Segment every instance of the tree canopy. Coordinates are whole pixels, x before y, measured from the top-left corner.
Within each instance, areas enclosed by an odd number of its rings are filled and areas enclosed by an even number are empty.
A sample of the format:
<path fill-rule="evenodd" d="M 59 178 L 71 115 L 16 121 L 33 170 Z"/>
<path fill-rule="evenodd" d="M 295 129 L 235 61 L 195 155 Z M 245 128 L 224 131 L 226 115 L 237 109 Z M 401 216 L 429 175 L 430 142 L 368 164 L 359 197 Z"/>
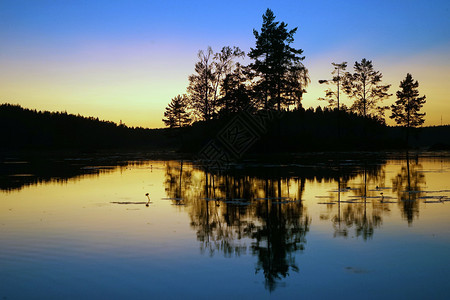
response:
<path fill-rule="evenodd" d="M 319 98 L 319 100 L 327 101 L 329 104 L 328 106 L 332 108 L 337 108 L 339 111 L 341 107 L 340 98 L 340 88 L 344 77 L 348 75 L 345 71 L 347 66 L 347 62 L 343 62 L 339 64 L 337 63 L 332 63 L 334 69 L 331 74 L 334 75 L 331 80 L 319 80 L 319 84 L 332 84 L 336 85 L 336 90 L 330 89 L 325 90 L 325 98 Z"/>
<path fill-rule="evenodd" d="M 354 73 L 349 73 L 344 79 L 343 85 L 345 93 L 355 101 L 351 107 L 352 110 L 365 117 L 374 117 L 382 121 L 384 120 L 384 111 L 389 107 L 380 105 L 381 102 L 391 96 L 388 92 L 391 84 L 383 85 L 381 83 L 383 76 L 381 72 L 375 71 L 372 63 L 373 62 L 364 58 L 359 62 L 355 61 L 354 68 Z"/>
<path fill-rule="evenodd" d="M 418 89 L 419 85 L 418 81 L 414 81 L 411 74 L 408 72 L 404 80 L 400 82 L 400 90 L 396 92 L 397 99 L 395 103 L 391 106 L 392 112 L 390 118 L 394 119 L 397 124 L 401 126 L 406 127 L 406 140 L 408 145 L 409 139 L 409 129 L 416 127 L 421 126 L 424 122 L 425 113 L 419 113 L 423 105 L 426 101 L 426 96 L 419 97 L 419 93 Z"/>
<path fill-rule="evenodd" d="M 247 54 L 250 64 L 244 65 L 239 59 L 247 56 L 239 47 L 233 46 L 222 47 L 220 51 L 214 52 L 211 47 L 199 51 L 194 73 L 188 77 L 189 82 L 186 95 L 175 97 L 166 109 L 164 123 L 169 127 L 182 127 L 194 122 L 225 118 L 245 110 L 251 113 L 273 109 L 288 110 L 293 107 L 303 112 L 302 98 L 310 81 L 309 72 L 303 63 L 304 59 L 303 50 L 293 46 L 298 27 L 288 28 L 288 24 L 278 20 L 270 8 L 262 16 L 261 30 L 253 29 L 255 44 Z M 392 96 L 389 92 L 391 85 L 382 83 L 383 74 L 375 69 L 371 60 L 364 58 L 360 61 L 355 61 L 352 72 L 347 72 L 347 62 L 332 63 L 333 69 L 331 79 L 319 80 L 319 83 L 330 85 L 325 91 L 325 96 L 317 99 L 328 101 L 328 108 L 338 109 L 336 124 L 338 136 L 341 128 L 340 115 L 345 118 L 344 110 L 349 114 L 355 114 L 368 122 L 363 122 L 365 128 L 370 119 L 381 124 L 385 123 L 385 110 L 392 108 L 392 118 L 401 126 L 414 127 L 423 124 L 423 114 L 418 113 L 424 102 L 425 97 L 418 97 L 416 91 L 418 83 L 413 81 L 409 73 L 401 84 L 402 90 L 397 93 L 398 102 L 391 106 L 383 105 L 383 101 Z M 343 91 L 353 103 L 349 108 L 341 103 Z M 320 108 L 315 111 L 319 114 L 324 110 Z"/>
<path fill-rule="evenodd" d="M 248 55 L 253 61 L 249 66 L 253 73 L 253 88 L 257 93 L 259 102 L 266 108 L 271 108 L 276 105 L 278 110 L 281 110 L 281 106 L 289 107 L 295 97 L 300 97 L 304 92 L 309 79 L 307 71 L 302 62 L 305 57 L 301 55 L 304 50 L 291 47 L 298 27 L 288 30 L 286 23 L 275 21 L 275 16 L 272 10 L 268 9 L 262 17 L 263 21 L 261 33 L 254 29 L 253 31 L 256 41 L 255 48 L 252 48 Z"/>
<path fill-rule="evenodd" d="M 198 120 L 209 120 L 216 117 L 221 107 L 218 97 L 220 95 L 224 79 L 235 69 L 236 65 L 234 59 L 245 56 L 244 52 L 237 47 L 224 46 L 219 53 L 215 53 L 210 46 L 205 52 L 200 50 L 198 54 L 199 61 L 195 64 L 195 74 L 189 75 L 189 85 L 187 89 L 189 102 L 189 106 L 192 110 Z"/>
<path fill-rule="evenodd" d="M 178 95 L 174 97 L 166 108 L 163 121 L 165 125 L 171 128 L 180 127 L 188 126 L 191 122 L 190 113 L 186 110 L 187 100 L 185 95 Z"/>

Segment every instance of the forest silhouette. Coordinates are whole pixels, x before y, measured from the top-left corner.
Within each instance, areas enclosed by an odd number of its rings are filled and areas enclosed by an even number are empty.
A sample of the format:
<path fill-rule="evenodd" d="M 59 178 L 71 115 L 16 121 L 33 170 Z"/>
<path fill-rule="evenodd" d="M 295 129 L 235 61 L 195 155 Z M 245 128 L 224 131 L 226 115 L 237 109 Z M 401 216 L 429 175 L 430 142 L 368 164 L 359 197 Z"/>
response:
<path fill-rule="evenodd" d="M 231 120 L 232 116 L 216 120 L 200 121 L 182 128 L 148 129 L 131 127 L 114 123 L 61 112 L 42 112 L 23 108 L 17 105 L 3 104 L 0 108 L 0 132 L 2 141 L 0 150 L 6 152 L 14 150 L 32 151 L 36 150 L 89 151 L 119 149 L 130 150 L 161 151 L 171 150 L 181 154 L 194 155 L 224 127 Z M 280 119 L 269 124 L 267 131 L 252 147 L 248 152 L 249 155 L 254 154 L 317 151 L 387 150 L 406 149 L 406 134 L 404 128 L 388 126 L 372 119 L 368 119 L 351 112 L 339 112 L 340 124 L 340 134 L 336 125 L 338 110 L 317 108 L 301 109 L 284 113 Z M 450 126 L 431 126 L 433 127 L 412 128 L 409 137 L 409 146 L 437 150 L 449 149 Z M 366 132 L 362 129 L 366 126 Z"/>
<path fill-rule="evenodd" d="M 163 120 L 168 129 L 148 129 L 118 124 L 93 117 L 84 117 L 63 112 L 36 111 L 9 104 L 0 104 L 0 132 L 2 141 L 0 150 L 89 150 L 112 149 L 141 149 L 159 151 L 171 150 L 195 155 L 220 134 L 231 136 L 243 147 L 234 155 L 240 157 L 245 153 L 278 153 L 312 151 L 335 151 L 388 150 L 412 147 L 445 150 L 450 148 L 450 126 L 421 127 L 426 114 L 420 111 L 427 98 L 419 94 L 419 83 L 408 73 L 396 93 L 397 101 L 390 107 L 381 103 L 391 96 L 388 91 L 391 85 L 382 83 L 382 73 L 375 70 L 373 62 L 364 58 L 360 62 L 356 61 L 351 72 L 347 71 L 347 62 L 333 63 L 332 79 L 318 80 L 322 84 L 326 84 L 325 97 L 318 98 L 329 103 L 325 108 L 319 107 L 305 109 L 301 103 L 310 81 L 309 72 L 304 63 L 303 50 L 292 47 L 297 28 L 288 29 L 288 24 L 277 21 L 273 10 L 267 9 L 264 15 L 261 30 L 254 29 L 255 45 L 246 55 L 239 47 L 226 46 L 216 53 L 209 47 L 204 51 L 199 51 L 194 73 L 188 77 L 189 84 L 185 94 L 175 96 L 165 110 Z M 264 120 L 255 134 L 240 118 L 244 115 L 259 118 L 263 115 L 274 115 L 278 117 Z M 399 126 L 386 126 L 385 115 L 390 108 L 392 113 L 391 117 Z M 343 95 L 354 102 L 349 108 L 342 103 Z M 246 56 L 252 61 L 246 66 L 236 61 Z M 224 146 L 230 148 L 229 139 Z"/>

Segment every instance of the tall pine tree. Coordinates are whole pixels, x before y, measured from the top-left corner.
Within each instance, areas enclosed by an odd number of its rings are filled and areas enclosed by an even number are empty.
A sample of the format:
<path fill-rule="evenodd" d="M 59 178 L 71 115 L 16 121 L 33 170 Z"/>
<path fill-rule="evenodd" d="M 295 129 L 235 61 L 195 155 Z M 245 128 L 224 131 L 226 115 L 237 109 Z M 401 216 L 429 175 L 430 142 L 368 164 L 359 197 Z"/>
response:
<path fill-rule="evenodd" d="M 294 48 L 290 46 L 293 42 L 297 27 L 288 31 L 286 22 L 275 22 L 275 16 L 272 10 L 268 9 L 263 16 L 263 22 L 261 32 L 254 30 L 253 32 L 256 39 L 256 47 L 252 48 L 248 56 L 255 61 L 249 66 L 253 73 L 254 91 L 257 91 L 259 101 L 263 104 L 264 108 L 271 108 L 276 105 L 278 110 L 281 110 L 281 105 L 288 106 L 291 99 L 292 91 L 292 87 L 296 87 L 300 89 L 302 93 L 305 85 L 301 86 L 298 82 L 298 78 L 293 78 L 292 74 L 298 74 L 297 77 L 307 73 L 301 71 L 305 68 L 301 62 L 304 58 L 302 55 L 303 50 Z M 293 82 L 297 80 L 297 83 Z"/>
<path fill-rule="evenodd" d="M 392 111 L 390 118 L 394 119 L 397 124 L 406 128 L 407 132 L 407 144 L 409 140 L 409 129 L 422 125 L 424 123 L 424 119 L 425 113 L 418 113 L 423 106 L 426 101 L 426 96 L 419 97 L 419 93 L 418 88 L 419 84 L 418 81 L 414 81 L 411 74 L 407 73 L 406 78 L 400 82 L 400 86 L 398 86 L 402 89 L 396 92 L 397 100 L 391 107 Z"/>

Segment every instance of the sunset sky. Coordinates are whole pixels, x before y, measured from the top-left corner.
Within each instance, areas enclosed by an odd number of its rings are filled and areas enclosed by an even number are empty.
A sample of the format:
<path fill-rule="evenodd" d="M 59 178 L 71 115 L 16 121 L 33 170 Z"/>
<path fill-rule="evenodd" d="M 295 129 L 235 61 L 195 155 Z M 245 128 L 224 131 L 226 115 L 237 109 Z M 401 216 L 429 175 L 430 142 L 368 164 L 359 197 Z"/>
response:
<path fill-rule="evenodd" d="M 0 0 L 0 103 L 11 103 L 38 110 L 62 111 L 124 123 L 130 126 L 163 127 L 162 119 L 165 107 L 175 95 L 185 93 L 189 75 L 193 73 L 198 50 L 211 46 L 217 51 L 224 46 L 238 46 L 247 53 L 255 43 L 252 29 L 260 30 L 265 9 L 271 8 L 279 21 L 285 21 L 289 28 L 298 27 L 293 46 L 304 50 L 305 59 L 304 63 L 310 72 L 311 82 L 303 101 L 304 108 L 323 104 L 316 99 L 323 95 L 324 86 L 318 85 L 317 80 L 329 78 L 333 62 L 347 61 L 351 71 L 354 62 L 366 58 L 373 61 L 374 68 L 384 74 L 383 82 L 392 84 L 390 92 L 394 95 L 384 103 L 390 106 L 395 100 L 395 92 L 408 71 L 419 83 L 419 93 L 428 97 L 423 110 L 427 113 L 425 125 L 437 125 L 450 124 L 450 1 L 407 1 L 319 1 L 305 0 L 283 1 L 242 0 L 234 1 L 166 1 L 60 0 Z M 344 98 L 344 104 L 351 105 L 350 101 Z"/>

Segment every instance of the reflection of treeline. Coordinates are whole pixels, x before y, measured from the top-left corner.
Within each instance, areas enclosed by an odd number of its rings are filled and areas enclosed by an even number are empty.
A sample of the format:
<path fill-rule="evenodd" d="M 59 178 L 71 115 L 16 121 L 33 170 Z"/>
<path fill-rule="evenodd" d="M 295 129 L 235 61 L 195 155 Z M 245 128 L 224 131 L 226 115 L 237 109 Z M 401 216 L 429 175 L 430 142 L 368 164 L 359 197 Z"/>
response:
<path fill-rule="evenodd" d="M 166 190 L 169 196 L 173 198 L 174 204 L 184 204 L 189 212 L 191 220 L 191 225 L 196 231 L 201 251 L 210 254 L 221 253 L 228 257 L 235 255 L 251 254 L 257 257 L 256 272 L 260 272 L 264 275 L 266 288 L 273 291 L 281 279 L 289 275 L 289 272 L 300 270 L 294 257 L 305 248 L 306 237 L 311 221 L 301 200 L 304 184 L 298 179 L 271 176 L 262 178 L 237 173 L 231 174 L 213 174 L 189 165 L 183 167 L 183 164 L 169 163 L 166 166 Z M 299 188 L 293 190 L 294 185 Z"/>
<path fill-rule="evenodd" d="M 243 168 L 240 164 L 235 167 L 231 166 L 226 172 L 229 176 L 240 177 L 245 177 L 250 176 L 260 180 L 271 179 L 286 179 L 298 178 L 304 181 L 308 180 L 313 181 L 323 182 L 339 181 L 342 186 L 359 175 L 365 172 L 371 176 L 379 176 L 381 168 L 386 162 L 385 158 L 374 155 L 368 155 L 344 154 L 340 156 L 335 154 L 326 155 L 325 153 L 319 156 L 314 154 L 306 155 L 293 159 L 289 157 L 285 164 L 281 163 L 270 164 L 270 162 L 261 164 L 257 163 L 252 165 L 249 161 Z"/>
<path fill-rule="evenodd" d="M 63 183 L 76 177 L 90 174 L 95 175 L 100 173 L 100 169 L 83 169 L 78 166 L 60 162 L 38 161 L 32 161 L 34 162 L 2 163 L 0 165 L 0 190 L 4 190 L 8 191 L 22 188 L 26 186 L 43 183 L 56 182 Z"/>
<path fill-rule="evenodd" d="M 407 153 L 406 160 L 406 165 L 402 165 L 400 172 L 392 179 L 393 191 L 397 193 L 399 201 L 398 202 L 401 208 L 403 216 L 407 220 L 409 225 L 411 225 L 414 219 L 419 217 L 419 200 L 422 195 L 423 197 L 423 188 L 426 184 L 425 175 L 422 171 L 422 167 L 417 158 L 416 160 L 411 160 Z"/>
<path fill-rule="evenodd" d="M 43 183 L 57 182 L 62 183 L 88 175 L 93 176 L 97 176 L 102 173 L 111 171 L 119 167 L 125 167 L 131 165 L 138 165 L 142 163 L 138 161 L 125 161 L 119 156 L 110 157 L 89 155 L 85 157 L 70 158 L 61 156 L 54 156 L 51 158 L 38 156 L 10 157 L 0 160 L 0 190 L 9 191 L 20 189 L 27 186 Z"/>
<path fill-rule="evenodd" d="M 387 185 L 385 168 L 386 160 L 375 155 L 358 157 L 331 159 L 326 154 L 319 159 L 315 156 L 306 156 L 302 159 L 285 165 L 266 163 L 252 163 L 238 164 L 220 173 L 210 172 L 189 164 L 184 166 L 177 163 L 168 163 L 166 167 L 166 191 L 176 204 L 186 205 L 191 218 L 191 225 L 197 232 L 202 251 L 211 254 L 222 253 L 226 256 L 241 255 L 249 252 L 258 257 L 257 270 L 263 270 L 269 287 L 276 285 L 277 280 L 287 275 L 289 270 L 296 270 L 297 264 L 291 260 L 296 252 L 304 249 L 310 220 L 303 202 L 303 193 L 308 183 L 321 182 L 335 183 L 336 189 L 329 191 L 329 196 L 323 196 L 328 211 L 319 217 L 323 220 L 329 219 L 334 229 L 334 237 L 357 236 L 369 241 L 383 222 L 383 216 L 390 213 L 393 203 L 397 202 L 402 213 L 410 224 L 418 213 L 421 191 L 425 183 L 424 175 L 417 171 L 417 163 L 410 166 L 408 159 L 397 175 L 392 178 L 392 191 L 398 195 L 398 200 L 385 195 Z M 272 256 L 272 260 L 268 260 L 269 252 L 280 257 Z M 283 254 L 280 250 L 291 249 Z M 275 263 L 275 259 L 280 259 L 281 263 Z"/>
<path fill-rule="evenodd" d="M 87 117 L 60 112 L 37 111 L 23 108 L 17 105 L 3 104 L 0 107 L 0 126 L 1 148 L 6 149 L 17 149 L 32 148 L 30 149 L 55 148 L 91 148 L 95 149 L 102 148 L 126 148 L 147 146 L 152 147 L 166 147 L 171 139 L 164 135 L 164 129 L 154 129 L 132 128 L 107 121 L 102 121 L 97 118 Z"/>
<path fill-rule="evenodd" d="M 220 173 L 210 172 L 191 164 L 172 162 L 166 163 L 166 176 L 165 185 L 167 194 L 175 204 L 184 204 L 191 218 L 191 225 L 196 232 L 201 251 L 210 255 L 221 254 L 227 257 L 251 254 L 257 258 L 255 270 L 264 274 L 266 288 L 273 291 L 282 279 L 288 276 L 290 272 L 301 270 L 295 257 L 306 248 L 306 236 L 310 229 L 311 219 L 304 204 L 303 195 L 307 181 L 320 181 L 339 182 L 340 187 L 345 188 L 351 179 L 361 176 L 367 177 L 364 182 L 372 181 L 374 177 L 382 177 L 382 171 L 385 160 L 374 160 L 363 165 L 360 160 L 327 160 L 326 156 L 321 159 L 310 157 L 285 165 L 249 163 L 236 165 Z M 350 227 L 354 227 L 357 235 L 368 239 L 381 221 L 379 214 L 370 215 L 364 202 L 344 211 L 342 218 L 346 224 L 346 230 Z M 366 195 L 366 185 L 350 189 L 357 195 Z"/>
<path fill-rule="evenodd" d="M 385 161 L 382 165 L 376 164 L 369 164 L 366 162 L 362 162 L 358 171 L 358 175 L 360 178 L 359 182 L 353 183 L 346 182 L 345 180 L 337 180 L 337 188 L 335 192 L 336 196 L 333 203 L 337 206 L 337 210 L 332 211 L 330 206 L 329 213 L 333 213 L 333 215 L 322 214 L 321 219 L 326 219 L 331 218 L 334 230 L 334 237 L 347 237 L 351 234 L 357 237 L 362 237 L 365 241 L 372 238 L 376 228 L 380 227 L 382 223 L 382 217 L 385 207 L 379 201 L 368 201 L 380 196 L 378 188 L 370 189 L 370 187 L 377 186 L 385 186 L 385 169 L 384 171 Z M 351 193 L 354 198 L 349 202 L 341 202 L 344 193 Z M 353 234 L 350 229 L 354 230 Z"/>
<path fill-rule="evenodd" d="M 70 179 L 79 176 L 89 174 L 99 174 L 99 169 L 84 169 L 76 164 L 71 164 L 66 161 L 34 160 L 32 161 L 5 161 L 0 163 L 0 175 L 1 179 L 0 184 L 0 190 L 9 190 L 20 189 L 25 186 L 48 182 L 66 182 Z"/>

